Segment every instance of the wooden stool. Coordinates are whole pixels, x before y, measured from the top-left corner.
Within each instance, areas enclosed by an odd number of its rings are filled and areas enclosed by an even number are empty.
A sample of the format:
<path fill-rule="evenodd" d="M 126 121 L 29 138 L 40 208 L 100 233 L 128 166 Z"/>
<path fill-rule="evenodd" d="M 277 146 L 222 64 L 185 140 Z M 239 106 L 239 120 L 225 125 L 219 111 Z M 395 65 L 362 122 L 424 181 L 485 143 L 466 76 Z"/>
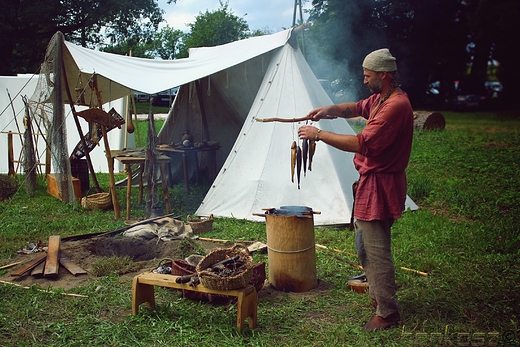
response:
<path fill-rule="evenodd" d="M 141 203 L 143 192 L 143 180 L 142 178 L 146 157 L 126 156 L 115 155 L 111 158 L 117 160 L 124 164 L 128 175 L 127 182 L 127 190 L 126 197 L 127 201 L 126 212 L 126 220 L 130 220 L 131 204 L 132 174 L 131 165 L 136 164 L 140 165 L 139 182 L 139 190 L 138 203 Z M 156 159 L 160 166 L 161 179 L 162 183 L 163 197 L 165 204 L 167 214 L 171 213 L 170 198 L 168 193 L 168 189 L 166 169 L 165 165 L 169 166 L 170 158 L 165 155 L 158 155 Z M 113 151 L 114 155 L 122 151 Z"/>
<path fill-rule="evenodd" d="M 248 318 L 250 328 L 257 328 L 257 308 L 258 298 L 255 287 L 251 285 L 238 289 L 225 291 L 206 288 L 200 284 L 194 287 L 186 283 L 176 283 L 176 276 L 165 274 L 159 274 L 150 272 L 138 275 L 133 278 L 132 293 L 132 314 L 137 316 L 139 307 L 142 303 L 146 303 L 148 307 L 155 307 L 154 290 L 154 286 L 173 288 L 212 294 L 217 294 L 237 297 L 237 329 L 239 333 L 243 330 L 245 323 L 245 319 Z"/>

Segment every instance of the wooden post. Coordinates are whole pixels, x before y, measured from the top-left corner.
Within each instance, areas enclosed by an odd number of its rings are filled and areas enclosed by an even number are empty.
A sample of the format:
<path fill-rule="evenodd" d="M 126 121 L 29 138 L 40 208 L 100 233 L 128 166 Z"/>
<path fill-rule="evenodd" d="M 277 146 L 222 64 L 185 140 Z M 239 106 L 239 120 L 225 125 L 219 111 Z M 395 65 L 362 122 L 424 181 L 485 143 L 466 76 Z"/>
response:
<path fill-rule="evenodd" d="M 166 207 L 166 211 L 169 215 L 171 212 L 170 198 L 168 192 L 168 187 L 166 175 L 166 170 L 164 162 L 161 162 L 160 165 L 161 177 L 163 193 L 163 197 Z M 169 162 L 168 160 L 168 164 L 169 166 Z"/>
<path fill-rule="evenodd" d="M 62 67 L 63 72 L 63 76 L 68 99 L 69 99 L 69 104 L 71 108 L 76 127 L 78 131 L 81 143 L 85 151 L 85 156 L 94 186 L 98 193 L 102 191 L 99 185 L 93 166 L 84 137 L 75 108 L 71 93 L 69 87 L 66 73 L 64 64 Z"/>
<path fill-rule="evenodd" d="M 14 169 L 14 154 L 13 137 L 13 133 L 9 130 L 8 137 L 8 175 L 13 175 L 11 176 L 16 177 L 16 172 Z"/>
<path fill-rule="evenodd" d="M 202 93 L 200 83 L 197 79 L 195 82 L 197 92 L 197 96 L 199 101 L 199 105 L 201 110 L 201 115 L 203 127 L 203 135 L 201 141 L 205 142 L 209 141 L 210 137 L 209 135 L 209 131 L 206 114 L 204 104 L 202 98 Z"/>
<path fill-rule="evenodd" d="M 105 148 L 105 153 L 107 160 L 109 172 L 109 180 L 110 178 L 109 189 L 112 197 L 112 201 L 114 209 L 115 218 L 120 220 L 120 211 L 115 184 L 114 171 L 114 161 L 111 155 L 110 148 L 108 140 L 106 128 L 104 125 L 100 125 L 102 130 L 102 132 Z M 100 93 L 97 86 L 97 75 L 94 75 L 92 79 L 93 81 L 93 88 L 96 94 L 98 103 L 98 108 L 102 110 L 102 102 Z"/>
<path fill-rule="evenodd" d="M 46 152 L 46 157 L 45 170 L 45 174 L 46 176 L 50 174 L 52 165 L 51 164 L 52 159 L 51 158 L 51 147 L 49 143 L 47 143 Z"/>
<path fill-rule="evenodd" d="M 133 94 L 132 93 L 131 100 L 133 112 L 135 116 L 135 127 L 137 131 L 137 142 L 136 140 L 137 147 L 141 147 L 141 144 L 139 136 L 139 125 L 135 103 L 135 99 Z"/>
<path fill-rule="evenodd" d="M 128 176 L 127 183 L 127 192 L 126 199 L 127 197 L 126 216 L 126 220 L 130 220 L 131 206 L 131 199 L 132 179 L 132 171 L 131 164 L 127 164 L 125 165 Z"/>

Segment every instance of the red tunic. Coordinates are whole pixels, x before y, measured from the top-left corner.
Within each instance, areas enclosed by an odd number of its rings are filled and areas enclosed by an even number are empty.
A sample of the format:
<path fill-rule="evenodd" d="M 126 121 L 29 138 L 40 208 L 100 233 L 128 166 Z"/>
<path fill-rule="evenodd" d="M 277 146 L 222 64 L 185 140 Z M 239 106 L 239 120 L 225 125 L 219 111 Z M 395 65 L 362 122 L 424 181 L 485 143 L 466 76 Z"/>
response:
<path fill-rule="evenodd" d="M 407 185 L 405 171 L 410 157 L 413 133 L 413 110 L 406 93 L 400 92 L 387 100 L 376 110 L 380 95 L 375 94 L 357 103 L 357 113 L 367 119 L 367 126 L 357 136 L 361 148 L 360 153 L 355 153 L 354 164 L 360 175 L 360 180 L 356 196 L 354 216 L 357 219 L 367 221 L 391 218 L 395 219 L 400 218 L 405 205 Z"/>

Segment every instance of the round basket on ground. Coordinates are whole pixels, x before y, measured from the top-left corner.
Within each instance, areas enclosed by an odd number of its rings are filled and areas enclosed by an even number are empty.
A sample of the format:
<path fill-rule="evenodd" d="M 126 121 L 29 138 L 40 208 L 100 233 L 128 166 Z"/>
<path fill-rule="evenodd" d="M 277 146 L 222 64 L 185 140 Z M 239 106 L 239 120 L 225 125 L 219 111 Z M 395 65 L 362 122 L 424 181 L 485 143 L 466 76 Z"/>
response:
<path fill-rule="evenodd" d="M 105 210 L 112 207 L 112 199 L 110 193 L 97 193 L 89 195 L 82 198 L 81 205 L 85 208 L 91 210 L 97 209 L 101 209 Z"/>
<path fill-rule="evenodd" d="M 219 290 L 231 290 L 245 287 L 251 280 L 253 269 L 253 263 L 249 252 L 245 246 L 240 244 L 237 244 L 230 248 L 218 249 L 213 251 L 200 261 L 196 268 L 201 284 L 207 288 Z M 222 276 L 209 270 L 213 265 L 227 259 L 231 258 L 237 256 L 243 263 L 240 268 L 241 271 L 236 271 L 232 276 Z"/>
<path fill-rule="evenodd" d="M 188 214 L 187 219 L 188 225 L 190 225 L 192 229 L 192 231 L 196 234 L 203 233 L 211 231 L 214 220 L 213 214 L 212 214 L 206 219 L 194 218 L 189 215 Z"/>
<path fill-rule="evenodd" d="M 347 287 L 348 288 L 353 291 L 359 293 L 367 293 L 369 289 L 369 283 L 366 281 L 355 279 L 348 280 Z"/>

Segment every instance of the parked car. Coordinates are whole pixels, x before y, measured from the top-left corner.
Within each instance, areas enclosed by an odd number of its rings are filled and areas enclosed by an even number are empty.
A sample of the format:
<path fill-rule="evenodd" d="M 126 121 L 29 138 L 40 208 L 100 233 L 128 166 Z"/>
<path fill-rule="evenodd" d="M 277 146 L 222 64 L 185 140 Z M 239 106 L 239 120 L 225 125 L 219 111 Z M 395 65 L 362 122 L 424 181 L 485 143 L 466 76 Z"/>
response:
<path fill-rule="evenodd" d="M 460 80 L 456 80 L 454 83 L 454 88 L 452 96 L 450 101 L 451 101 L 453 107 L 458 110 L 472 109 L 476 109 L 486 104 L 486 102 L 488 99 L 488 93 L 486 90 L 484 83 L 478 81 L 474 81 L 467 79 Z"/>
<path fill-rule="evenodd" d="M 170 89 L 158 93 L 153 95 L 152 98 L 152 104 L 155 106 L 165 106 L 170 107 L 173 101 L 174 100 L 178 90 L 178 86 Z"/>
<path fill-rule="evenodd" d="M 150 94 L 148 94 L 140 92 L 135 92 L 134 94 L 134 98 L 136 102 L 148 102 L 150 99 Z"/>

